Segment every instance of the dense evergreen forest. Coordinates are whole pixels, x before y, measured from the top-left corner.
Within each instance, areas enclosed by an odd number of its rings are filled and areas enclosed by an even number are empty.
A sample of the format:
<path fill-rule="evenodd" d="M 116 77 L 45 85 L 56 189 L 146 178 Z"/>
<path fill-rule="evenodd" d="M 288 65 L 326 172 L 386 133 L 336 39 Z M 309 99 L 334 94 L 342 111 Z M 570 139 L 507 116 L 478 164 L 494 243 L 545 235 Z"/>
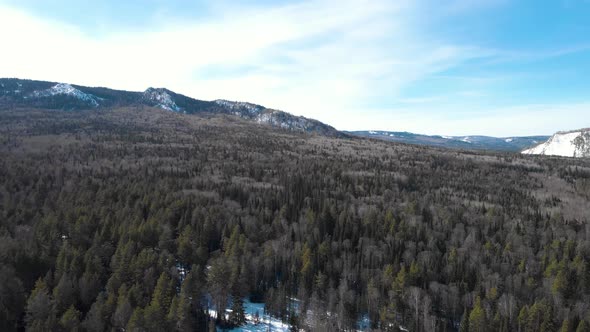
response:
<path fill-rule="evenodd" d="M 277 130 L 225 116 L 202 117 L 143 107 L 96 111 L 0 110 L 0 331 L 204 331 L 243 324 L 243 298 L 265 302 L 267 310 L 299 330 L 320 331 L 355 330 L 359 318 L 369 318 L 371 330 L 385 331 L 539 331 L 590 332 L 590 161 L 584 160 L 445 150 L 356 138 L 333 138 Z M 229 317 L 209 318 L 208 308 L 232 308 Z"/>

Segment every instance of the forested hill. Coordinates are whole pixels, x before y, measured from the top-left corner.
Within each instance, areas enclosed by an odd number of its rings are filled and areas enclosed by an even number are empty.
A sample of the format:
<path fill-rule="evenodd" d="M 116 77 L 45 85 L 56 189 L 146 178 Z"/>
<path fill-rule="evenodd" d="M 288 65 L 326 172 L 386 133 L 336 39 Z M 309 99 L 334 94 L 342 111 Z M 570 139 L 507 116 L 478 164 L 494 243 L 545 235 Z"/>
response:
<path fill-rule="evenodd" d="M 468 136 L 454 136 L 426 135 L 404 132 L 377 131 L 371 130 L 369 131 L 354 131 L 348 132 L 349 134 L 363 137 L 367 137 L 402 143 L 424 145 L 456 149 L 497 151 L 516 152 L 520 152 L 525 149 L 529 148 L 547 141 L 550 136 L 523 136 L 501 137 L 482 136 L 478 135 Z"/>
<path fill-rule="evenodd" d="M 0 109 L 0 331 L 87 331 L 200 331 L 243 324 L 243 298 L 265 302 L 267 312 L 297 328 L 313 331 L 354 330 L 359 320 L 368 323 L 367 329 L 389 331 L 509 331 L 587 331 L 590 320 L 590 161 L 521 155 L 453 151 L 358 138 L 333 138 L 294 131 L 273 130 L 233 117 L 197 117 L 145 106 L 72 112 L 25 109 Z M 232 313 L 215 319 L 208 313 L 211 308 L 232 308 Z"/>
<path fill-rule="evenodd" d="M 342 137 L 346 135 L 319 121 L 250 103 L 223 100 L 205 101 L 196 99 L 179 94 L 164 88 L 149 88 L 142 92 L 136 92 L 117 90 L 101 87 L 89 87 L 64 83 L 7 78 L 0 78 L 0 109 L 13 109 L 19 107 L 58 110 L 71 110 L 106 109 L 121 107 L 140 106 L 149 106 L 186 114 L 225 114 L 239 117 L 254 122 L 294 131 L 311 132 L 328 136 Z"/>

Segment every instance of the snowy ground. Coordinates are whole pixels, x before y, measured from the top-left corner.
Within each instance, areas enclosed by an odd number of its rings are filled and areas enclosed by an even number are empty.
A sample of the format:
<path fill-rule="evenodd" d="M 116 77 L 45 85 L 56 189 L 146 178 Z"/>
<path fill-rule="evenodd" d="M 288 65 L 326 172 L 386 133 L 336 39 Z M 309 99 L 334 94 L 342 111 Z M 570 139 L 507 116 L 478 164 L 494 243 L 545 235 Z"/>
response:
<path fill-rule="evenodd" d="M 264 332 L 269 331 L 286 332 L 290 330 L 290 325 L 282 322 L 278 319 L 264 314 L 264 303 L 253 303 L 246 299 L 244 301 L 244 305 L 247 322 L 246 324 L 240 327 L 229 330 L 223 330 L 217 327 L 217 331 L 246 332 Z M 216 311 L 210 308 L 209 312 L 209 316 L 216 317 Z M 255 323 L 254 318 L 257 312 L 260 318 L 258 324 Z M 226 309 L 226 315 L 230 313 L 230 309 Z"/>
<path fill-rule="evenodd" d="M 281 321 L 278 319 L 264 314 L 264 303 L 251 303 L 248 299 L 244 299 L 244 305 L 247 323 L 245 325 L 232 329 L 221 330 L 218 326 L 217 331 L 222 332 L 226 331 L 231 332 L 265 332 L 269 331 L 284 332 L 290 331 L 290 325 Z M 366 331 L 370 329 L 370 321 L 367 315 L 363 315 L 357 323 L 357 331 Z M 215 309 L 209 309 L 209 315 L 215 318 L 217 314 Z M 257 312 L 259 317 L 259 322 L 255 324 L 255 318 Z M 226 318 L 227 318 L 232 309 L 226 309 Z M 298 303 L 298 299 L 289 299 L 296 304 Z M 408 330 L 400 326 L 398 327 L 403 331 L 408 331 Z"/>
<path fill-rule="evenodd" d="M 551 155 L 571 157 L 575 157 L 577 152 L 579 157 L 579 152 L 573 142 L 576 138 L 582 134 L 579 130 L 574 132 L 562 133 L 557 133 L 551 137 L 548 141 L 532 148 L 522 151 L 523 154 L 530 154 Z"/>
<path fill-rule="evenodd" d="M 357 325 L 358 331 L 365 331 L 369 329 L 370 327 L 370 320 L 368 316 L 366 315 L 364 315 L 358 320 Z"/>

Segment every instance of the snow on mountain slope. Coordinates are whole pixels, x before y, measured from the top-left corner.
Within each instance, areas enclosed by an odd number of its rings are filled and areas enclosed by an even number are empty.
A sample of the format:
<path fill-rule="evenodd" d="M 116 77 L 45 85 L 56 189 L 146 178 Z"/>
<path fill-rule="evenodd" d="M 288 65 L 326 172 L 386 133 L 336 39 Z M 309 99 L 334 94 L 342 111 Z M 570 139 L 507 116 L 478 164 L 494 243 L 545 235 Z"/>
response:
<path fill-rule="evenodd" d="M 35 91 L 29 95 L 34 98 L 40 98 L 53 96 L 58 95 L 67 95 L 72 96 L 78 99 L 88 102 L 96 107 L 99 106 L 99 102 L 100 98 L 90 94 L 85 93 L 75 88 L 71 85 L 66 83 L 59 83 L 54 86 L 48 89 L 43 90 L 39 91 Z"/>
<path fill-rule="evenodd" d="M 261 113 L 265 108 L 259 105 L 254 104 L 245 102 L 236 102 L 220 99 L 213 101 L 219 105 L 231 109 L 234 113 L 236 115 L 243 117 L 245 112 L 250 116 L 255 116 Z"/>
<path fill-rule="evenodd" d="M 316 132 L 328 135 L 336 136 L 340 133 L 333 128 L 318 121 L 300 116 L 296 116 L 289 113 L 246 102 L 238 102 L 219 99 L 214 101 L 218 105 L 228 113 L 245 119 L 252 120 L 260 124 L 265 124 L 284 129 L 308 132 Z"/>
<path fill-rule="evenodd" d="M 347 136 L 334 128 L 319 121 L 289 114 L 285 112 L 246 102 L 235 102 L 226 100 L 206 101 L 189 97 L 164 88 L 149 88 L 142 92 L 116 90 L 103 87 L 87 87 L 62 83 L 19 79 L 15 78 L 0 78 L 0 107 L 29 107 L 39 109 L 84 110 L 90 106 L 102 109 L 143 106 L 155 107 L 174 112 L 189 114 L 219 114 L 236 116 L 246 120 L 289 130 L 306 132 L 335 137 Z"/>
<path fill-rule="evenodd" d="M 565 132 L 558 132 L 550 138 L 546 142 L 529 149 L 522 151 L 523 154 L 549 155 L 569 157 L 590 157 L 590 129 L 581 129 L 581 130 Z"/>
<path fill-rule="evenodd" d="M 171 95 L 167 91 L 166 89 L 158 88 L 153 88 L 149 87 L 143 94 L 144 99 L 151 102 L 155 104 L 154 106 L 167 110 L 176 112 L 180 112 L 181 108 L 175 103 Z"/>

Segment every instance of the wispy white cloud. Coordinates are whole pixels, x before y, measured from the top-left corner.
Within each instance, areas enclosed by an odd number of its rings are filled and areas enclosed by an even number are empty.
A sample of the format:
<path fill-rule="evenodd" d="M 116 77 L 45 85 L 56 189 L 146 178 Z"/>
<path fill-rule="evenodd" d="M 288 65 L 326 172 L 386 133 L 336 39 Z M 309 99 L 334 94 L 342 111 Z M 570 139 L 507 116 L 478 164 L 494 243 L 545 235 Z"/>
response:
<path fill-rule="evenodd" d="M 407 17 L 415 9 L 412 1 L 354 1 L 313 0 L 269 8 L 217 8 L 220 14 L 198 23 L 169 23 L 152 32 L 112 32 L 100 37 L 90 37 L 76 27 L 41 19 L 11 8 L 0 8 L 0 31 L 11 32 L 2 40 L 9 50 L 0 64 L 1 75 L 47 79 L 131 89 L 142 89 L 150 85 L 164 85 L 195 97 L 249 100 L 328 121 L 343 108 L 355 107 L 362 99 L 384 93 L 395 94 L 408 82 L 448 67 L 471 55 L 463 48 L 425 40 L 412 31 L 412 24 Z M 202 77 L 198 75 L 213 67 L 250 66 L 252 71 L 223 77 Z"/>
<path fill-rule="evenodd" d="M 39 17 L 13 7 L 0 6 L 0 26 L 3 48 L 0 64 L 0 76 L 38 79 L 142 91 L 149 86 L 163 86 L 196 98 L 246 100 L 324 121 L 342 129 L 374 128 L 436 132 L 455 134 L 463 130 L 478 128 L 477 122 L 489 126 L 487 119 L 458 121 L 445 117 L 445 112 L 459 104 L 447 102 L 454 96 L 405 96 L 403 91 L 413 83 L 430 77 L 451 75 L 444 72 L 474 60 L 503 57 L 500 51 L 433 38 L 419 28 L 422 18 L 436 19 L 437 15 L 445 16 L 496 4 L 501 0 L 470 1 L 466 0 L 448 0 L 440 14 L 431 9 L 431 2 L 404 0 L 306 0 L 290 4 L 270 6 L 239 6 L 218 2 L 208 9 L 209 15 L 198 20 L 168 19 L 159 13 L 153 32 L 144 29 L 116 31 L 101 27 L 101 34 L 88 34 L 79 27 Z M 454 95 L 469 99 L 485 96 L 485 82 L 491 78 L 468 76 L 469 80 L 480 83 L 456 91 Z M 375 107 L 380 100 L 392 100 L 401 108 Z M 425 116 L 433 113 L 432 106 L 440 111 L 433 118 Z"/>

